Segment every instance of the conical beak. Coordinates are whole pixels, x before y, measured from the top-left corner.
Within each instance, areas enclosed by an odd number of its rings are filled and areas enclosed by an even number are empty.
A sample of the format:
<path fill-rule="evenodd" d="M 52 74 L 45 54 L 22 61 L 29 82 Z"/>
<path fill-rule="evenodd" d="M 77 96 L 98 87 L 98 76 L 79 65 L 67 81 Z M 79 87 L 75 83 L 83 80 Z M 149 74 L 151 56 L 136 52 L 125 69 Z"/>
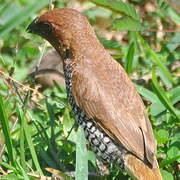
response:
<path fill-rule="evenodd" d="M 38 18 L 34 19 L 30 25 L 26 28 L 26 31 L 29 33 L 37 34 L 37 30 L 38 30 L 37 26 L 37 22 Z"/>

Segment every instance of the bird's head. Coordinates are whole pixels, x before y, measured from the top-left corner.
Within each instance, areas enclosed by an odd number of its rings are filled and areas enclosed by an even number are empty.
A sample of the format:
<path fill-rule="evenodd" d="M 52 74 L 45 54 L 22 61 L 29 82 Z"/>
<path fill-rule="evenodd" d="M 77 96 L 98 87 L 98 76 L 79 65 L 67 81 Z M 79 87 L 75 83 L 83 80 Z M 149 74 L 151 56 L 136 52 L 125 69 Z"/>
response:
<path fill-rule="evenodd" d="M 58 51 L 62 54 L 62 52 L 68 49 L 72 49 L 72 48 L 80 46 L 80 42 L 84 44 L 86 44 L 82 42 L 89 42 L 88 37 L 94 36 L 94 33 L 89 23 L 88 22 L 87 18 L 77 11 L 69 8 L 63 8 L 59 9 L 56 9 L 49 11 L 37 18 L 28 26 L 27 31 L 31 33 L 39 35 L 49 41 L 55 48 Z"/>

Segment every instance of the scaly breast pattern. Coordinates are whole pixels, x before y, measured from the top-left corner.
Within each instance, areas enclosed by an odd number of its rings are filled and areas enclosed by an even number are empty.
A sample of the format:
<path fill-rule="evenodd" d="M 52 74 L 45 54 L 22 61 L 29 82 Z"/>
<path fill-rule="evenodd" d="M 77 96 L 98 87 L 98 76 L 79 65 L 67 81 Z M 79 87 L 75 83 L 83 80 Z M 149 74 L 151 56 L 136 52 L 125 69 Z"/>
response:
<path fill-rule="evenodd" d="M 67 63 L 64 63 L 64 71 L 66 86 L 68 99 L 72 108 L 72 110 L 75 116 L 78 123 L 84 130 L 86 138 L 89 141 L 91 149 L 93 150 L 100 160 L 104 162 L 104 163 L 108 163 L 112 162 L 116 164 L 122 168 L 123 170 L 124 166 L 124 157 L 127 152 L 128 151 L 121 146 L 117 144 L 98 126 L 95 123 L 92 118 L 87 117 L 85 113 L 77 106 L 75 101 L 72 95 L 72 82 L 71 84 L 72 70 L 71 65 Z"/>

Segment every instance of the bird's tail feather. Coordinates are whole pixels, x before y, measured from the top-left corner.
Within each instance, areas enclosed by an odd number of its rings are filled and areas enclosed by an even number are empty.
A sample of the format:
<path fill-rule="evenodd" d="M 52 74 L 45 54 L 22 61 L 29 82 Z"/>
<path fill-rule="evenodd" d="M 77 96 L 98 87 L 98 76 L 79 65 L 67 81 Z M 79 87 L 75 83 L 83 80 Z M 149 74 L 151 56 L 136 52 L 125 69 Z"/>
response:
<path fill-rule="evenodd" d="M 127 154 L 125 158 L 125 168 L 127 172 L 128 172 L 130 176 L 137 180 L 163 180 L 158 166 L 157 160 L 156 159 L 156 164 L 155 168 L 150 168 L 143 162 L 133 155 L 131 154 Z"/>

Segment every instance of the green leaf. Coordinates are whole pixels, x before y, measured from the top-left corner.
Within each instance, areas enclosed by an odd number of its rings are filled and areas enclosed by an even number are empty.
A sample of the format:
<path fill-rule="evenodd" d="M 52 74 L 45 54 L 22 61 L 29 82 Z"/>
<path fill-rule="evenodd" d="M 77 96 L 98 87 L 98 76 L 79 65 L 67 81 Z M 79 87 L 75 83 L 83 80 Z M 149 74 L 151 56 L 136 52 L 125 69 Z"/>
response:
<path fill-rule="evenodd" d="M 129 47 L 126 59 L 126 63 L 125 68 L 128 75 L 130 75 L 132 71 L 133 61 L 134 60 L 135 48 L 134 42 L 132 42 Z"/>
<path fill-rule="evenodd" d="M 95 152 L 89 151 L 88 152 L 88 161 L 90 161 L 94 166 L 95 168 L 96 166 L 96 157 L 94 153 Z"/>
<path fill-rule="evenodd" d="M 165 159 L 160 162 L 160 167 L 162 168 L 170 164 L 176 162 L 174 161 L 178 161 L 179 164 L 180 160 L 180 155 L 178 155 L 170 159 L 168 158 Z"/>
<path fill-rule="evenodd" d="M 140 18 L 133 6 L 130 5 L 126 2 L 124 2 L 120 0 L 91 0 L 92 2 L 96 4 L 110 9 L 116 12 L 124 13 L 126 15 L 138 21 L 139 21 Z"/>
<path fill-rule="evenodd" d="M 180 157 L 180 143 L 176 142 L 177 143 L 173 143 L 168 150 L 167 153 L 168 158 L 172 158 L 171 159 L 178 156 Z"/>
<path fill-rule="evenodd" d="M 168 131 L 161 129 L 155 132 L 155 133 L 158 144 L 164 143 L 170 140 Z"/>
<path fill-rule="evenodd" d="M 150 105 L 150 114 L 154 116 L 156 116 L 160 114 L 161 113 L 166 110 L 166 107 L 159 101 Z"/>
<path fill-rule="evenodd" d="M 75 179 L 78 180 L 88 180 L 88 158 L 87 160 L 88 155 L 86 145 L 86 140 L 84 135 L 84 131 L 79 127 L 77 132 L 76 141 L 76 170 Z"/>
<path fill-rule="evenodd" d="M 140 22 L 136 20 L 129 17 L 123 17 L 118 19 L 117 19 L 113 22 L 112 29 L 116 30 L 127 31 L 138 31 L 142 30 L 143 27 L 142 26 Z"/>
<path fill-rule="evenodd" d="M 173 83 L 176 83 L 171 74 L 167 68 L 162 62 L 161 60 L 154 51 L 150 48 L 148 48 L 148 52 L 150 55 L 153 61 L 157 64 L 159 68 L 162 72 L 167 78 L 167 79 Z"/>
<path fill-rule="evenodd" d="M 168 76 L 164 76 L 166 75 L 158 68 L 157 67 L 157 72 L 163 82 L 168 88 L 172 88 L 173 84 L 172 83 L 167 77 Z"/>
<path fill-rule="evenodd" d="M 180 46 L 180 33 L 175 33 L 173 37 L 169 40 L 168 41 L 166 45 L 170 52 L 173 52 L 176 48 Z"/>
<path fill-rule="evenodd" d="M 152 103 L 150 106 L 150 111 L 151 115 L 156 116 L 162 112 L 166 110 L 166 107 L 164 106 L 156 95 L 157 94 L 155 94 L 149 90 L 141 86 L 137 85 L 135 85 L 137 90 L 138 90 L 139 93 Z M 170 96 L 170 100 L 173 105 L 179 101 L 180 101 L 180 86 L 179 86 L 175 88 L 174 88 L 168 92 L 169 96 Z"/>
<path fill-rule="evenodd" d="M 136 84 L 135 86 L 140 94 L 145 97 L 151 102 L 154 103 L 156 103 L 160 100 L 158 98 L 154 93 L 147 89 L 142 86 Z"/>
<path fill-rule="evenodd" d="M 155 116 L 166 110 L 166 108 L 161 102 L 155 94 L 151 92 L 149 92 L 149 96 L 147 98 L 147 95 L 144 95 L 148 100 L 152 102 L 152 104 L 150 106 L 150 111 L 153 116 Z M 169 95 L 169 98 L 172 105 L 173 105 L 179 101 L 180 101 L 180 86 L 177 87 L 172 89 L 165 94 Z M 148 91 L 147 88 L 146 91 Z"/>
<path fill-rule="evenodd" d="M 157 94 L 155 94 L 149 90 L 141 86 L 137 85 L 135 85 L 139 93 L 152 103 L 150 106 L 150 111 L 151 115 L 155 116 L 166 110 L 166 107 L 164 106 L 156 95 Z"/>
<path fill-rule="evenodd" d="M 179 100 L 180 102 L 180 86 L 177 87 L 172 89 L 168 92 L 170 96 L 171 102 L 174 104 L 178 102 Z"/>
<path fill-rule="evenodd" d="M 171 175 L 168 171 L 164 170 L 161 170 L 161 173 L 163 177 L 163 180 L 174 180 L 173 175 L 172 177 L 172 173 Z"/>
<path fill-rule="evenodd" d="M 122 47 L 117 41 L 111 40 L 107 40 L 104 38 L 100 37 L 99 39 L 101 43 L 102 43 L 105 48 L 114 49 L 121 50 L 122 48 Z"/>
<path fill-rule="evenodd" d="M 166 11 L 168 16 L 172 18 L 171 19 L 177 24 L 180 25 L 180 15 L 176 13 L 176 11 L 174 9 L 170 8 L 168 8 L 167 11 Z"/>
<path fill-rule="evenodd" d="M 180 120 L 179 116 L 176 111 L 174 107 L 172 105 L 170 101 L 166 95 L 166 93 L 164 91 L 158 84 L 157 78 L 154 69 L 152 72 L 152 85 L 154 89 L 155 90 L 157 95 L 161 102 L 178 120 Z"/>
<path fill-rule="evenodd" d="M 171 7 L 168 3 L 167 1 L 161 0 L 157 0 L 157 3 L 162 11 L 164 12 L 162 13 L 166 16 L 169 16 L 172 20 L 173 21 L 177 24 L 180 24 L 180 15 L 173 9 Z"/>

